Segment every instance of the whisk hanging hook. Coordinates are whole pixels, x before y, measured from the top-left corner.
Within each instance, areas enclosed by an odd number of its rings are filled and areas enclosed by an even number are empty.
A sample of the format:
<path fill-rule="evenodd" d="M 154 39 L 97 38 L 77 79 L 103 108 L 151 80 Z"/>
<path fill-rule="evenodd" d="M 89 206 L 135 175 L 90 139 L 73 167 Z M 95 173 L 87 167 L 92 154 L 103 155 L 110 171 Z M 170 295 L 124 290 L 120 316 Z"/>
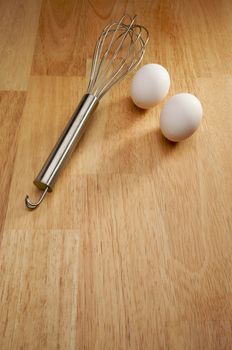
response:
<path fill-rule="evenodd" d="M 44 190 L 39 198 L 39 199 L 36 203 L 32 203 L 31 200 L 30 201 L 28 194 L 25 198 L 25 203 L 27 207 L 27 208 L 32 210 L 37 208 L 43 200 L 48 191 L 49 187 L 46 187 L 45 190 Z"/>

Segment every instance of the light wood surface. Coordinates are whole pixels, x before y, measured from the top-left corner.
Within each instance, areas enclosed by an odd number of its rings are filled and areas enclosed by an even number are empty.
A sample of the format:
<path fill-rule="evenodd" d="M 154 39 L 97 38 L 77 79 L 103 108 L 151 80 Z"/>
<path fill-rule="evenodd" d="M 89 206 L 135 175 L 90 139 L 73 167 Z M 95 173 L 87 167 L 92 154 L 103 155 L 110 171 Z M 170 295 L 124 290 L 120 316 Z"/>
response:
<path fill-rule="evenodd" d="M 35 45 L 35 39 L 37 31 L 39 18 L 40 14 L 41 0 L 37 0 L 33 1 L 29 0 L 0 0 L 0 7 L 1 21 L 0 30 L 0 53 L 1 51 L 0 59 L 0 90 L 19 90 L 23 91 L 26 90 L 29 78 L 32 62 Z"/>
<path fill-rule="evenodd" d="M 4 1 L 0 2 L 0 155 L 1 159 L 0 176 L 0 350 L 75 349 L 97 350 L 132 349 L 216 350 L 232 348 L 232 100 L 232 4 L 231 0 L 95 1 L 30 1 Z M 163 138 L 159 130 L 159 116 L 163 103 L 148 111 L 141 111 L 132 104 L 129 95 L 131 77 L 114 87 L 100 103 L 93 120 L 75 152 L 59 178 L 53 193 L 49 194 L 39 209 L 29 212 L 24 206 L 24 198 L 27 193 L 34 199 L 40 194 L 32 182 L 85 90 L 93 48 L 98 35 L 106 24 L 119 17 L 125 12 L 139 15 L 139 21 L 149 29 L 150 40 L 143 63 L 157 62 L 169 69 L 172 83 L 169 96 L 182 91 L 193 92 L 201 100 L 204 111 L 204 121 L 194 136 L 180 144 L 171 144 Z"/>

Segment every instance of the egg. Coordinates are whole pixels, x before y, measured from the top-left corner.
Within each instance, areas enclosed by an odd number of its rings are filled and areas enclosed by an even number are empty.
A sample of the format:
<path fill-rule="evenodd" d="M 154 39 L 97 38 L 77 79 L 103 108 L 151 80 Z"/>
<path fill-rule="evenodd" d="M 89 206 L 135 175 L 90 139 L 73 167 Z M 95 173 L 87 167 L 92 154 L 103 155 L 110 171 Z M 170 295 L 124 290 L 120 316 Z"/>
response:
<path fill-rule="evenodd" d="M 168 71 L 162 66 L 158 64 L 146 64 L 138 70 L 134 77 L 132 81 L 131 88 L 131 97 L 133 101 L 137 106 L 141 108 L 146 109 L 153 107 L 159 103 L 167 94 L 169 90 L 170 84 L 170 77 Z"/>
<path fill-rule="evenodd" d="M 171 97 L 164 106 L 161 112 L 160 119 L 160 127 L 163 134 L 166 138 L 172 141 L 177 142 L 181 141 L 189 137 L 196 131 L 200 124 L 203 116 L 203 111 L 201 103 L 197 97 L 191 94 L 187 93 L 180 93 Z"/>

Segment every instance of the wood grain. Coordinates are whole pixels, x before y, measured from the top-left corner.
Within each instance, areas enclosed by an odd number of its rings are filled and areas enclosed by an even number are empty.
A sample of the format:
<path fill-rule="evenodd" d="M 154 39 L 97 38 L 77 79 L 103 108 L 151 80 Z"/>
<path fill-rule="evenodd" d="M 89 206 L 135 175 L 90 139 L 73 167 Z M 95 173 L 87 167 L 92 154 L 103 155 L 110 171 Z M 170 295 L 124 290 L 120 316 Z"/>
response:
<path fill-rule="evenodd" d="M 10 64 L 20 64 L 22 55 L 26 55 L 25 65 L 20 74 L 10 70 L 10 66 L 1 72 L 3 80 L 2 90 L 10 88 L 27 92 L 0 91 L 0 133 L 1 179 L 0 300 L 0 349 L 52 349 L 113 349 L 159 349 L 192 350 L 231 349 L 232 345 L 232 158 L 231 153 L 232 115 L 232 75 L 231 52 L 232 42 L 231 1 L 202 0 L 192 1 L 123 1 L 65 1 L 44 0 L 40 9 L 40 2 L 23 2 L 25 14 L 30 14 L 30 38 L 27 49 L 24 41 L 13 47 Z M 98 34 L 107 23 L 121 16 L 123 12 L 137 13 L 141 22 L 150 30 L 150 41 L 143 63 L 160 62 L 170 71 L 172 82 L 169 96 L 182 91 L 192 92 L 201 100 L 204 111 L 204 119 L 197 133 L 184 142 L 175 145 L 163 139 L 159 129 L 159 115 L 165 101 L 155 108 L 144 112 L 134 106 L 129 97 L 131 77 L 114 87 L 100 103 L 86 133 L 60 176 L 53 193 L 49 194 L 39 209 L 30 213 L 25 209 L 23 199 L 28 192 L 33 199 L 40 193 L 31 183 L 41 167 L 86 88 L 92 52 Z M 4 2 L 6 31 L 12 31 L 16 11 L 10 15 L 13 2 Z M 9 45 L 0 35 L 0 45 L 7 52 Z M 16 74 L 16 86 L 11 74 Z"/>
<path fill-rule="evenodd" d="M 117 1 L 113 0 L 107 1 L 79 1 L 73 0 L 65 2 L 58 2 L 55 0 L 44 1 L 41 13 L 32 69 L 32 74 L 55 75 L 71 75 L 86 76 L 86 60 L 92 56 L 96 39 L 103 29 L 107 24 L 120 14 L 125 12 L 126 4 L 124 1 Z M 94 31 L 97 33 L 96 38 L 91 40 Z"/>
<path fill-rule="evenodd" d="M 0 11 L 1 15 L 0 28 L 0 53 L 1 51 L 0 60 L 0 90 L 26 90 L 31 68 L 38 22 L 40 11 L 41 0 L 32 1 L 28 0 L 12 0 L 4 1 L 0 1 Z"/>
<path fill-rule="evenodd" d="M 24 106 L 25 100 L 25 92 L 11 92 L 7 91 L 3 92 L 1 90 L 0 95 L 0 126 L 1 124 L 0 133 L 0 157 L 1 161 L 0 174 L 0 199 L 1 197 L 0 206 L 0 242 L 1 240 L 1 232 L 2 226 L 4 222 L 7 209 L 8 197 L 10 189 L 11 181 L 13 174 L 15 156 L 17 147 L 18 135 L 18 131 L 21 120 L 22 112 Z"/>
<path fill-rule="evenodd" d="M 1 349 L 55 349 L 59 348 L 66 349 L 74 349 L 76 342 L 76 334 L 77 304 L 78 296 L 77 291 L 79 247 L 79 235 L 78 231 L 45 230 L 16 230 L 6 231 L 2 241 L 0 254 L 1 262 L 1 278 L 0 282 L 1 294 L 1 319 L 0 323 L 1 329 L 0 345 Z M 8 251 L 15 252 L 14 259 L 9 259 Z"/>

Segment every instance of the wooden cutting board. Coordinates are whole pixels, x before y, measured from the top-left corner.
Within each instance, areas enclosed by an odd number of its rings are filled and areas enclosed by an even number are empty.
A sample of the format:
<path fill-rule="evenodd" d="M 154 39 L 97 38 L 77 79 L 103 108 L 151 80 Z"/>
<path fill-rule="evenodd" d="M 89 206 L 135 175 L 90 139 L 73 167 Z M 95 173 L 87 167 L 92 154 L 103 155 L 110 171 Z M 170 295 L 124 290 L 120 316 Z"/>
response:
<path fill-rule="evenodd" d="M 232 349 L 232 63 L 232 2 L 228 0 L 165 0 L 105 1 L 8 0 L 0 3 L 0 196 L 0 349 L 50 349 L 110 350 L 119 349 L 195 349 Z M 37 210 L 30 212 L 23 206 L 26 193 L 35 201 L 39 193 L 32 183 L 86 88 L 91 59 L 96 39 L 105 25 L 119 18 L 125 12 L 138 15 L 138 21 L 147 27 L 150 33 L 150 40 L 143 63 L 158 63 L 164 65 L 170 73 L 172 83 L 169 96 L 182 91 L 193 93 L 202 101 L 205 119 L 197 133 L 183 143 L 173 145 L 163 138 L 159 130 L 159 117 L 163 102 L 155 108 L 143 112 L 135 107 L 129 99 L 131 76 L 111 90 L 100 103 L 93 120 L 75 152 L 59 178 L 54 190 Z"/>

